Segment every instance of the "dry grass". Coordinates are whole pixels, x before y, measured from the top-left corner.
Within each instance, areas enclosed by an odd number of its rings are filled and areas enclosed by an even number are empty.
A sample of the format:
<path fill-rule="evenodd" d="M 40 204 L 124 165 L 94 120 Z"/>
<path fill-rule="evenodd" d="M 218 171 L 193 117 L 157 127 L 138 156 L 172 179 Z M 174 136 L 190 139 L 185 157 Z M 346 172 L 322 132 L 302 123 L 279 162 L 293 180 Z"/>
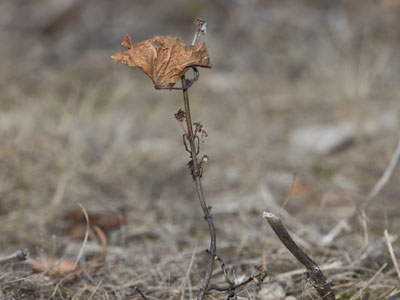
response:
<path fill-rule="evenodd" d="M 8 255 L 19 249 L 29 248 L 31 259 L 25 263 L 0 266 L 0 299 L 141 299 L 134 289 L 137 285 L 149 299 L 192 299 L 197 295 L 207 262 L 208 231 L 195 198 L 193 183 L 186 166 L 187 156 L 181 144 L 181 130 L 172 115 L 182 106 L 180 92 L 157 92 L 141 72 L 113 65 L 109 56 L 116 51 L 122 37 L 129 32 L 136 42 L 156 34 L 175 34 L 191 41 L 190 21 L 199 15 L 209 22 L 209 33 L 205 39 L 214 69 L 201 71 L 200 79 L 191 90 L 193 120 L 203 122 L 209 135 L 201 149 L 212 158 L 205 168 L 203 182 L 207 199 L 212 206 L 217 232 L 218 253 L 237 280 L 249 277 L 258 265 L 266 267 L 271 274 L 260 288 L 252 283 L 238 293 L 238 299 L 279 299 L 292 294 L 298 299 L 318 299 L 303 274 L 303 269 L 281 244 L 261 216 L 266 208 L 278 212 L 305 252 L 319 264 L 332 282 L 338 299 L 400 299 L 400 288 L 398 274 L 384 234 L 385 229 L 394 235 L 391 244 L 395 257 L 400 258 L 400 243 L 394 238 L 400 229 L 398 170 L 367 211 L 366 219 L 323 247 L 318 241 L 339 221 L 348 217 L 358 202 L 368 194 L 387 166 L 397 144 L 400 110 L 398 102 L 400 62 L 396 51 L 400 45 L 399 26 L 399 6 L 384 7 L 373 1 L 357 1 L 347 4 L 324 4 L 311 1 L 292 3 L 254 1 L 189 4 L 173 1 L 169 10 L 159 0 L 138 4 L 120 0 L 111 5 L 99 0 L 76 5 L 64 23 L 51 23 L 62 9 L 51 8 L 46 1 L 23 5 L 17 1 L 0 4 L 0 53 L 0 229 L 1 255 Z M 91 214 L 126 217 L 126 224 L 108 232 L 109 247 L 105 264 L 96 274 L 83 273 L 57 278 L 31 273 L 31 262 L 43 258 L 76 259 L 84 238 L 73 240 L 69 231 L 72 224 L 64 217 L 67 211 L 79 208 L 78 202 Z M 395 121 L 369 135 L 359 134 L 349 148 L 328 156 L 294 152 L 289 146 L 288 137 L 294 129 L 307 125 L 373 121 L 389 111 Z M 91 261 L 101 254 L 101 246 L 93 239 L 86 242 L 81 262 Z M 300 188 L 281 209 L 291 185 L 294 171 Z M 223 273 L 217 268 L 211 284 L 225 285 Z M 225 299 L 227 294 L 214 292 L 211 299 Z M 183 14 L 176 14 L 178 4 Z"/>

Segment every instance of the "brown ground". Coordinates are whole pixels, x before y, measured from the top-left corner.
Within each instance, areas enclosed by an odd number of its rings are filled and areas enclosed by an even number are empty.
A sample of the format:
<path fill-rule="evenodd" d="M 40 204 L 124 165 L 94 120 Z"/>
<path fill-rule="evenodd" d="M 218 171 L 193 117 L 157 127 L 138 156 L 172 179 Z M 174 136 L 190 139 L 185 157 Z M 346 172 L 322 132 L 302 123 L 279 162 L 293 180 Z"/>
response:
<path fill-rule="evenodd" d="M 209 21 L 208 34 L 204 37 L 214 69 L 200 71 L 200 80 L 189 90 L 194 120 L 203 122 L 209 134 L 201 150 L 212 158 L 204 169 L 203 181 L 207 202 L 212 206 L 218 241 L 218 255 L 223 258 L 232 277 L 239 281 L 257 272 L 255 266 L 267 268 L 269 275 L 261 286 L 252 283 L 237 291 L 238 299 L 309 299 L 319 299 L 303 273 L 303 268 L 281 244 L 262 216 L 264 209 L 278 213 L 301 246 L 322 268 L 332 283 L 338 299 L 400 299 L 400 281 L 383 235 L 385 227 L 391 235 L 395 256 L 400 259 L 400 243 L 395 238 L 400 229 L 398 170 L 368 208 L 366 215 L 327 245 L 321 245 L 321 240 L 338 222 L 352 215 L 356 204 L 367 196 L 388 165 L 399 140 L 400 2 L 396 0 L 366 1 L 165 1 L 89 0 L 85 1 L 14 0 L 0 2 L 0 229 L 1 257 L 28 248 L 31 258 L 25 263 L 0 265 L 0 298 L 8 299 L 141 299 L 133 288 L 138 285 L 149 299 L 187 299 L 196 297 L 204 274 L 209 236 L 186 164 L 189 158 L 182 145 L 182 132 L 173 115 L 182 105 L 181 91 L 157 91 L 141 71 L 112 63 L 110 56 L 121 49 L 120 43 L 127 32 L 137 42 L 159 34 L 179 36 L 189 43 L 193 34 L 192 20 L 199 16 Z M 99 271 L 87 269 L 77 274 L 52 276 L 47 272 L 32 274 L 32 266 L 41 259 L 75 260 L 83 245 L 85 224 L 78 203 L 89 213 L 92 224 L 96 223 L 107 235 L 108 246 L 106 261 Z M 358 129 L 348 145 L 328 155 L 318 155 L 312 151 L 299 151 L 289 141 L 295 130 L 303 127 L 342 124 L 351 121 Z M 100 244 L 91 233 L 79 261 L 84 265 L 95 262 L 101 254 Z M 226 286 L 218 264 L 211 285 Z M 296 184 L 284 209 L 279 208 L 288 194 L 295 172 Z M 226 299 L 228 294 L 214 292 L 209 299 Z M 367 134 L 363 128 L 368 122 L 375 124 Z"/>

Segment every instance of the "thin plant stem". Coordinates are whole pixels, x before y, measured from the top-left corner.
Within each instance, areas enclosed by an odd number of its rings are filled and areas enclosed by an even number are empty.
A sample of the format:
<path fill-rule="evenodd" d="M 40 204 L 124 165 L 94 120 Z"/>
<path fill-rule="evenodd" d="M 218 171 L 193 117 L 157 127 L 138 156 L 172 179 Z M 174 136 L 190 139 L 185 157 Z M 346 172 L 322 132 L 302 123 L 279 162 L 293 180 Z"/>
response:
<path fill-rule="evenodd" d="M 208 207 L 204 197 L 201 180 L 201 176 L 199 170 L 199 165 L 196 150 L 195 140 L 195 136 L 193 132 L 193 127 L 191 117 L 189 102 L 189 98 L 188 91 L 186 87 L 186 80 L 184 75 L 181 79 L 183 93 L 184 105 L 186 115 L 187 131 L 187 137 L 190 147 L 190 152 L 193 165 L 193 176 L 195 183 L 198 197 L 204 216 L 204 218 L 208 224 L 210 235 L 210 240 L 209 259 L 206 273 L 200 294 L 197 299 L 202 300 L 207 292 L 208 288 L 212 275 L 214 267 L 214 263 L 216 254 L 216 234 L 212 216 L 210 212 L 210 208 Z"/>

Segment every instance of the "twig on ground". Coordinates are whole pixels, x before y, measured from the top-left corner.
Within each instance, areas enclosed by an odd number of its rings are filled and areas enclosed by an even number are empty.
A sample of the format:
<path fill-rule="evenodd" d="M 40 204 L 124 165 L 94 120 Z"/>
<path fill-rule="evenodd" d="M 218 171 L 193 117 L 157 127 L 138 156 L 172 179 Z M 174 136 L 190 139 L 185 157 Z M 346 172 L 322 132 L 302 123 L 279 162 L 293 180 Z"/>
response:
<path fill-rule="evenodd" d="M 390 238 L 389 234 L 386 228 L 384 231 L 384 235 L 386 240 L 387 246 L 392 260 L 398 276 L 400 280 L 400 271 L 398 263 L 394 253 Z"/>
<path fill-rule="evenodd" d="M 267 184 L 260 185 L 260 190 L 261 196 L 270 210 L 275 211 L 284 218 L 288 220 L 294 227 L 302 229 L 299 231 L 305 232 L 309 237 L 310 235 L 311 240 L 320 240 L 321 238 L 320 234 L 316 230 L 309 226 L 307 226 L 296 220 L 296 218 L 289 213 L 283 206 L 279 205 L 271 193 Z M 304 240 L 297 236 L 297 240 L 304 246 L 310 246 L 310 244 Z"/>
<path fill-rule="evenodd" d="M 318 265 L 301 250 L 294 241 L 289 234 L 281 221 L 277 216 L 273 214 L 268 212 L 264 212 L 263 216 L 268 222 L 271 227 L 288 250 L 295 256 L 298 261 L 304 265 L 307 270 L 307 275 L 310 279 L 312 285 L 323 299 L 335 300 L 335 294 L 331 289 L 330 284 L 320 269 Z"/>
<path fill-rule="evenodd" d="M 25 249 L 21 250 L 18 250 L 13 253 L 10 255 L 3 258 L 0 258 L 0 265 L 25 261 L 29 256 L 29 252 Z"/>
<path fill-rule="evenodd" d="M 147 298 L 140 289 L 136 286 L 135 288 L 134 286 L 134 290 L 141 296 L 143 300 L 147 300 Z"/>

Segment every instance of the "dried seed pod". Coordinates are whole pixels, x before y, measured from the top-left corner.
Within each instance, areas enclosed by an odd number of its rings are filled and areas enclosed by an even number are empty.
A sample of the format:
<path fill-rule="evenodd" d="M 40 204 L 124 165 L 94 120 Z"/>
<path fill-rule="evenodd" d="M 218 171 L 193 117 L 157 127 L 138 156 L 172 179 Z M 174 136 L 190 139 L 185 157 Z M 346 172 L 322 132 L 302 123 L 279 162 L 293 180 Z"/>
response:
<path fill-rule="evenodd" d="M 186 113 L 181 109 L 179 109 L 177 113 L 174 114 L 175 117 L 178 122 L 182 122 L 184 121 L 186 117 Z"/>

